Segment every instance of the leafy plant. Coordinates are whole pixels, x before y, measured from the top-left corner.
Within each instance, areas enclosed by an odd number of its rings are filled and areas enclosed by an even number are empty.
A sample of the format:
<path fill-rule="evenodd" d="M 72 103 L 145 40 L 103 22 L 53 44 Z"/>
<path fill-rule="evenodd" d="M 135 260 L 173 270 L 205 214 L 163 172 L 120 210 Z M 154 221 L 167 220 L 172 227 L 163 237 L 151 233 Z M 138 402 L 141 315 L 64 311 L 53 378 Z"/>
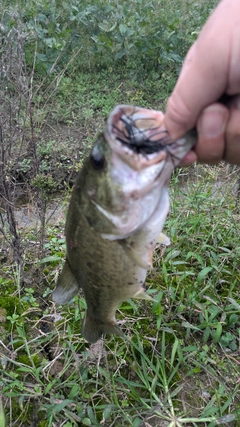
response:
<path fill-rule="evenodd" d="M 147 278 L 147 289 L 154 302 L 125 301 L 119 309 L 118 317 L 128 338 L 107 337 L 91 347 L 84 341 L 80 332 L 87 304 L 81 294 L 66 306 L 56 308 L 50 298 L 65 257 L 64 218 L 66 205 L 57 191 L 68 188 L 104 123 L 110 111 L 116 104 L 125 103 L 163 110 L 189 45 L 193 42 L 215 2 L 151 0 L 147 3 L 142 0 L 126 1 L 29 0 L 26 8 L 25 2 L 4 0 L 0 5 L 2 38 L 0 67 L 1 117 L 3 136 L 1 143 L 1 192 L 7 205 L 0 206 L 0 261 L 1 265 L 0 334 L 0 421 L 9 425 L 51 427 L 63 425 L 67 427 L 84 425 L 114 427 L 166 424 L 173 427 L 196 426 L 238 425 L 240 409 L 239 392 L 239 366 L 240 306 L 239 285 L 240 275 L 239 223 L 234 192 L 239 171 L 235 169 L 230 173 L 226 166 L 210 167 L 198 166 L 175 172 L 170 185 L 171 210 L 164 229 L 172 241 L 170 248 L 158 247 L 155 252 L 154 269 Z M 38 218 L 23 224 L 23 214 Z M 19 190 L 25 195 L 24 208 L 20 202 Z"/>

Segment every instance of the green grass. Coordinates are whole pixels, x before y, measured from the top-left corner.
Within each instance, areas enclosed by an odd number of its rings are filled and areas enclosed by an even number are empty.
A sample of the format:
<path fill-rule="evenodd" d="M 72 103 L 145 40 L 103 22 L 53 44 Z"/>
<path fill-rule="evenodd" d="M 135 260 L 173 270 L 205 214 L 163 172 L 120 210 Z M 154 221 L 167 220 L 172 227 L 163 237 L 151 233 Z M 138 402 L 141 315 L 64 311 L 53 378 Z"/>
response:
<path fill-rule="evenodd" d="M 157 248 L 154 260 L 155 271 L 148 276 L 148 287 L 153 293 L 155 303 L 130 301 L 123 303 L 117 315 L 129 339 L 125 341 L 116 337 L 109 337 L 90 347 L 81 337 L 80 326 L 84 316 L 85 300 L 77 296 L 72 304 L 62 307 L 55 307 L 51 302 L 50 289 L 54 287 L 54 277 L 58 268 L 58 259 L 64 258 L 65 248 L 61 234 L 62 222 L 57 229 L 49 228 L 49 240 L 46 246 L 47 255 L 43 261 L 45 280 L 36 287 L 18 288 L 19 306 L 11 305 L 11 296 L 5 292 L 5 310 L 0 349 L 1 359 L 1 391 L 9 424 L 13 426 L 16 419 L 21 426 L 28 426 L 34 418 L 40 426 L 66 425 L 71 426 L 140 426 L 144 418 L 150 425 L 177 426 L 193 426 L 238 425 L 240 406 L 239 395 L 240 383 L 239 378 L 240 296 L 239 292 L 240 268 L 239 226 L 233 190 L 235 177 L 228 177 L 225 166 L 212 168 L 198 166 L 191 171 L 179 170 L 173 177 L 170 189 L 172 208 L 164 229 L 172 241 L 171 245 L 162 255 L 162 247 Z M 15 275 L 16 286 L 19 281 Z"/>
<path fill-rule="evenodd" d="M 172 239 L 169 248 L 157 247 L 154 256 L 154 269 L 147 277 L 148 292 L 155 298 L 153 302 L 131 300 L 123 303 L 116 314 L 127 337 L 126 341 L 111 335 L 91 346 L 84 341 L 80 333 L 86 305 L 81 294 L 66 306 L 58 307 L 51 302 L 51 294 L 65 259 L 64 219 L 73 177 L 81 166 L 112 108 L 117 104 L 124 103 L 164 110 L 181 65 L 182 58 L 199 31 L 215 2 L 171 1 L 133 1 L 134 19 L 126 2 L 50 2 L 40 0 L 29 2 L 27 11 L 20 1 L 12 2 L 6 1 L 0 6 L 4 36 L 1 48 L 1 67 L 9 69 L 9 75 L 4 75 L 0 87 L 2 102 L 0 111 L 4 118 L 3 143 L 6 164 L 3 170 L 4 184 L 14 183 L 7 204 L 0 205 L 0 262 L 1 266 L 0 329 L 0 426 L 39 427 L 105 426 L 162 427 L 221 426 L 238 427 L 240 423 L 240 376 L 239 372 L 240 326 L 240 268 L 239 213 L 236 203 L 236 186 L 239 170 L 222 165 L 217 167 L 197 166 L 175 172 L 170 183 L 171 210 L 163 231 Z M 26 226 L 22 218 L 16 228 L 21 244 L 21 265 L 15 261 L 12 231 L 4 212 L 10 205 L 17 220 L 23 215 L 27 217 Z M 70 50 L 69 42 L 73 30 L 83 35 L 81 40 L 74 36 Z M 22 208 L 21 190 L 27 200 L 19 213 L 17 204 Z M 16 50 L 16 34 L 22 35 Z"/>

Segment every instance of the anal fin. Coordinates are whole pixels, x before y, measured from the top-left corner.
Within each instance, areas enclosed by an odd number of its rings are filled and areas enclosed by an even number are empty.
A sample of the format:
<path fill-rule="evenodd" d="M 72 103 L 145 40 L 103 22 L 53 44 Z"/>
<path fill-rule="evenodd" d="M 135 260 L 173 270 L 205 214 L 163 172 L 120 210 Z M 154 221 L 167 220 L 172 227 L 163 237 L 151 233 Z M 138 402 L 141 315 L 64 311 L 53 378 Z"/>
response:
<path fill-rule="evenodd" d="M 169 237 L 162 233 L 160 233 L 157 240 L 158 243 L 163 244 L 167 246 L 169 246 L 171 243 L 170 239 L 169 238 Z"/>
<path fill-rule="evenodd" d="M 136 293 L 136 294 L 133 295 L 132 298 L 147 300 L 153 301 L 153 298 L 151 297 L 146 293 L 144 288 L 143 287 L 139 289 Z"/>

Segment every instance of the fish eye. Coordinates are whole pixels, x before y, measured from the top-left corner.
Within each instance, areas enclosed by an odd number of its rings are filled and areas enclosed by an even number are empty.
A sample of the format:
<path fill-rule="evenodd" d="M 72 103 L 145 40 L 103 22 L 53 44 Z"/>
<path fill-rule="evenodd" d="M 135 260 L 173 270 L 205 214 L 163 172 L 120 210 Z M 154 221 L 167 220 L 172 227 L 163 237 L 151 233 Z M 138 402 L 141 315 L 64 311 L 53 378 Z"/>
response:
<path fill-rule="evenodd" d="M 102 170 L 105 166 L 106 163 L 104 155 L 96 148 L 98 147 L 94 147 L 90 156 L 90 162 L 92 166 L 95 170 Z"/>

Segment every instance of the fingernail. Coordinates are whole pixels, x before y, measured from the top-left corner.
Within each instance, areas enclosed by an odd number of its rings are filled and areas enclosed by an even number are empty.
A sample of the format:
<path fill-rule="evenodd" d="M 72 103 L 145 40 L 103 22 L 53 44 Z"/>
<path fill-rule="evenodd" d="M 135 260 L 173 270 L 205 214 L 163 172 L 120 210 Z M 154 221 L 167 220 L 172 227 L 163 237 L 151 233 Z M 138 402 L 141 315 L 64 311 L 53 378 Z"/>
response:
<path fill-rule="evenodd" d="M 225 111 L 220 107 L 215 106 L 213 107 L 209 106 L 211 107 L 206 108 L 198 123 L 198 130 L 204 137 L 209 138 L 213 138 L 219 136 L 224 131 L 227 119 Z"/>
<path fill-rule="evenodd" d="M 197 157 L 194 151 L 190 150 L 181 161 L 180 166 L 180 167 L 184 166 L 186 167 L 192 165 L 195 161 L 196 163 Z"/>

